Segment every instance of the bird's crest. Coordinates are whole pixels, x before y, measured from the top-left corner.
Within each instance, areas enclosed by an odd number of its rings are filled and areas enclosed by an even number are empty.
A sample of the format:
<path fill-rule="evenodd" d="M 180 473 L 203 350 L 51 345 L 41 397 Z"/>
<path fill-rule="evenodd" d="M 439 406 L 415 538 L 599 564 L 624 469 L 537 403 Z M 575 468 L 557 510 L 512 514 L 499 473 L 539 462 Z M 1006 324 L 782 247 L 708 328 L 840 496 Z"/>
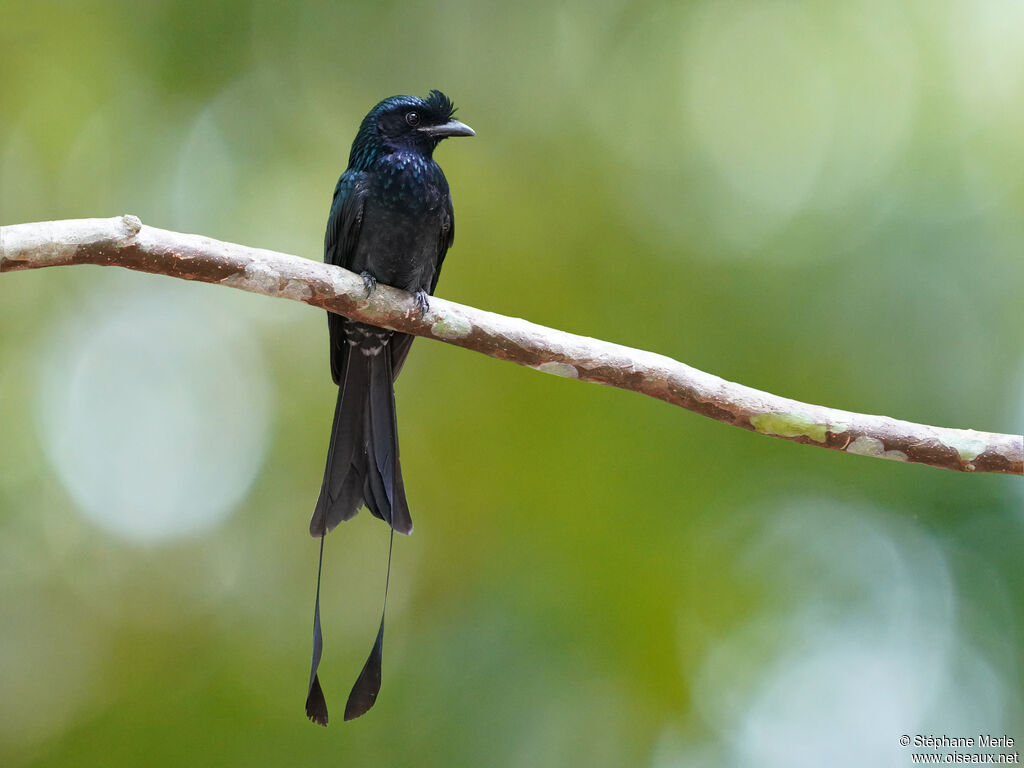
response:
<path fill-rule="evenodd" d="M 445 94 L 438 90 L 433 89 L 425 100 L 429 108 L 439 116 L 447 120 L 453 116 L 456 110 L 455 106 L 452 102 Z"/>

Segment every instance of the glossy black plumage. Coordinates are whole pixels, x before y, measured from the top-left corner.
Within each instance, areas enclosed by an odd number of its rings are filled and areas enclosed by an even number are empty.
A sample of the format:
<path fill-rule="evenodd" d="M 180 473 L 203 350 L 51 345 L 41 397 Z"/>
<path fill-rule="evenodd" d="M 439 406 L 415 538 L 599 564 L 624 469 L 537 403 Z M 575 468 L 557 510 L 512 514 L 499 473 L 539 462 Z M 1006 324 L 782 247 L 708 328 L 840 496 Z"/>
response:
<path fill-rule="evenodd" d="M 336 185 L 325 237 L 325 261 L 362 274 L 369 292 L 379 281 L 414 293 L 421 309 L 426 309 L 454 234 L 454 215 L 447 180 L 432 156 L 438 142 L 449 136 L 473 136 L 472 130 L 452 118 L 454 109 L 449 99 L 437 90 L 424 99 L 401 95 L 381 101 L 362 122 L 352 146 L 348 167 Z M 310 534 L 321 538 L 341 522 L 354 516 L 363 504 L 395 531 L 408 535 L 413 528 L 401 473 L 393 384 L 410 349 L 413 337 L 359 323 L 328 313 L 331 373 L 339 389 L 323 482 L 310 525 Z M 373 651 L 349 698 L 345 719 L 360 716 L 373 705 L 379 687 L 383 618 Z M 327 724 L 327 710 L 317 673 L 322 647 L 319 611 L 319 574 L 314 622 L 314 652 L 306 707 L 309 718 L 323 725 Z"/>

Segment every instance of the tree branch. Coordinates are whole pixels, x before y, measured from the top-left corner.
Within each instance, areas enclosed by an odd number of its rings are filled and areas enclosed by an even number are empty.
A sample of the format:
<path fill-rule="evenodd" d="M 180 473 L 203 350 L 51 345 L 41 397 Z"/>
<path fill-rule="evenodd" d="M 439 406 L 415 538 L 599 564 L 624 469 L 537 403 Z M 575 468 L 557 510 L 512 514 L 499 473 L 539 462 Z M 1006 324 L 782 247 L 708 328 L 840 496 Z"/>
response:
<path fill-rule="evenodd" d="M 576 335 L 432 297 L 429 311 L 420 316 L 410 294 L 381 284 L 367 299 L 362 278 L 347 270 L 286 254 L 143 226 L 134 215 L 105 219 L 90 219 L 21 224 L 0 228 L 0 272 L 77 264 L 112 266 L 229 286 L 256 293 L 300 301 L 364 322 L 442 341 L 561 376 L 609 385 L 651 396 L 719 421 L 763 434 L 849 453 L 929 465 L 954 471 L 1024 474 L 1024 440 L 1022 436 L 929 426 L 798 402 L 727 381 L 661 355 Z"/>

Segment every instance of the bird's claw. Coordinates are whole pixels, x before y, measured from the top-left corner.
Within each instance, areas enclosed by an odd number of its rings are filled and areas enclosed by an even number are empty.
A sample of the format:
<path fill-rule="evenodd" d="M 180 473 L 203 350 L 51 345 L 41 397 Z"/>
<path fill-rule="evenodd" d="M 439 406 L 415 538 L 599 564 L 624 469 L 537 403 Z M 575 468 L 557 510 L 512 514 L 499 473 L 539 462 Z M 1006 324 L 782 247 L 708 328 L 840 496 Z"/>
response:
<path fill-rule="evenodd" d="M 418 290 L 414 295 L 415 304 L 421 315 L 425 314 L 429 309 L 429 294 L 423 290 Z"/>
<path fill-rule="evenodd" d="M 360 272 L 361 274 L 366 292 L 365 297 L 369 299 L 377 284 L 377 279 L 372 274 L 367 271 Z"/>

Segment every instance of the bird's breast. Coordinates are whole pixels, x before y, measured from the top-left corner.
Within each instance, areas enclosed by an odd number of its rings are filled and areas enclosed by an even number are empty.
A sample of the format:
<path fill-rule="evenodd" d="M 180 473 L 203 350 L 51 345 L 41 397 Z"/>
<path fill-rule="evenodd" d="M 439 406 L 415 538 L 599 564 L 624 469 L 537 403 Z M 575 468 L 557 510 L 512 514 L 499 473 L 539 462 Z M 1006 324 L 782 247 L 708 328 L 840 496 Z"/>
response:
<path fill-rule="evenodd" d="M 374 175 L 373 192 L 371 196 L 385 206 L 415 214 L 431 212 L 439 208 L 448 192 L 447 183 L 439 167 L 433 160 L 414 153 L 392 155 L 382 162 Z"/>
<path fill-rule="evenodd" d="M 369 271 L 378 281 L 411 291 L 430 290 L 440 254 L 441 233 L 446 212 L 445 201 L 448 194 L 447 184 L 438 167 L 432 161 L 415 158 L 396 158 L 373 177 L 363 213 L 362 229 L 353 265 L 354 271 Z"/>

